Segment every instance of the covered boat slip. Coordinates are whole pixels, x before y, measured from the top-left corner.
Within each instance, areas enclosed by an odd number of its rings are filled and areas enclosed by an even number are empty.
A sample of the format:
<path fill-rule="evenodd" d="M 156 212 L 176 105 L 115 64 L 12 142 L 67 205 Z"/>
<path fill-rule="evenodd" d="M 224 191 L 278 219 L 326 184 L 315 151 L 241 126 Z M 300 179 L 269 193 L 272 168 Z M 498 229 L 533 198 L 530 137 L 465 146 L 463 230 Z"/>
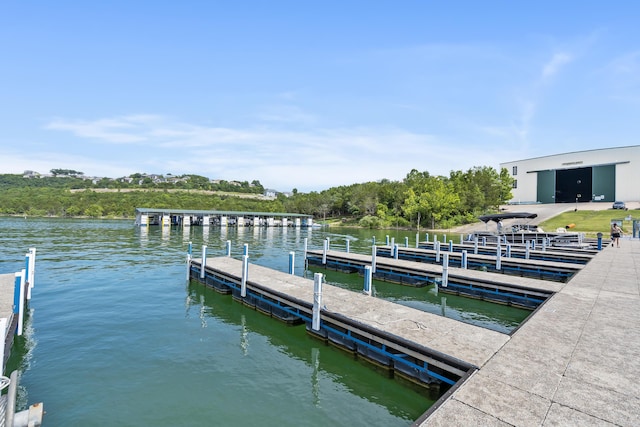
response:
<path fill-rule="evenodd" d="M 197 226 L 210 227 L 208 226 L 235 227 L 255 226 L 276 227 L 313 227 L 313 215 L 290 213 L 239 211 L 198 210 L 182 209 L 136 208 L 136 218 L 135 225 L 144 226 L 156 225 L 164 227 L 175 225 L 184 227 Z"/>
<path fill-rule="evenodd" d="M 205 267 L 205 277 L 201 278 L 201 259 L 191 260 L 190 277 L 201 281 L 217 290 L 227 287 L 236 299 L 265 313 L 271 308 L 273 317 L 286 319 L 290 316 L 296 316 L 303 320 L 312 334 L 342 348 L 414 382 L 425 385 L 440 383 L 452 385 L 492 357 L 509 339 L 508 335 L 453 320 L 380 299 L 326 284 L 322 288 L 319 332 L 311 329 L 314 299 L 314 281 L 249 263 L 246 284 L 247 294 L 242 298 L 239 292 L 242 280 L 243 262 L 229 257 L 206 258 Z"/>

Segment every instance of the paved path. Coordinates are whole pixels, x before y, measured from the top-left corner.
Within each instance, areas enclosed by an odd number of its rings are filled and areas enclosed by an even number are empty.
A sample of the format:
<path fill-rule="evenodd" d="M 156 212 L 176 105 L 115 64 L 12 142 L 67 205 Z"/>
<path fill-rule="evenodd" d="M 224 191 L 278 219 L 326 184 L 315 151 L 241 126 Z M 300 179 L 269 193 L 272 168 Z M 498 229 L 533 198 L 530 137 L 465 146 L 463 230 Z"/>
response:
<path fill-rule="evenodd" d="M 621 239 L 621 248 L 607 247 L 527 321 L 496 354 L 492 357 L 442 405 L 420 426 L 571 426 L 597 425 L 602 426 L 640 426 L 640 276 L 640 239 Z"/>

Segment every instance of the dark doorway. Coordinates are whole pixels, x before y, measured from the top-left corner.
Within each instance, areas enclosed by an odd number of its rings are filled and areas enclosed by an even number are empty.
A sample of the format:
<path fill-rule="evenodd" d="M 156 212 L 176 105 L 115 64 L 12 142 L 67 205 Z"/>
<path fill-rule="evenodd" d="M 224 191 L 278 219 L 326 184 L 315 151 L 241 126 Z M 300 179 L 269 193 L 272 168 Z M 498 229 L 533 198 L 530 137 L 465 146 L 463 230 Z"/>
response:
<path fill-rule="evenodd" d="M 581 168 L 556 171 L 556 195 L 555 199 L 556 203 L 571 202 L 577 202 L 591 201 L 592 197 L 592 167 Z"/>

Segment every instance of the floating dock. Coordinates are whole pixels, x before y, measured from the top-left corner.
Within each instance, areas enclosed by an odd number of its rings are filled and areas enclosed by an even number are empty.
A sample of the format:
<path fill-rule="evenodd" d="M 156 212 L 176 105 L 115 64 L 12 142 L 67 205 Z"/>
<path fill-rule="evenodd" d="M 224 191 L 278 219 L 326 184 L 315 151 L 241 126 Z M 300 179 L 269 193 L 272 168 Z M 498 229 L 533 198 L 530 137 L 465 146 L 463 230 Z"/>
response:
<path fill-rule="evenodd" d="M 526 277 L 508 277 L 488 272 L 452 267 L 448 268 L 447 283 L 443 285 L 443 266 L 439 264 L 429 264 L 385 257 L 376 257 L 374 270 L 372 274 L 375 279 L 413 286 L 425 286 L 433 284 L 439 287 L 439 291 L 453 293 L 505 304 L 534 309 L 561 287 L 553 282 L 536 280 Z M 340 271 L 364 274 L 365 267 L 372 265 L 372 256 L 336 251 L 325 251 L 309 250 L 307 254 L 308 264 Z"/>
<path fill-rule="evenodd" d="M 461 267 L 465 264 L 468 269 L 477 269 L 504 274 L 564 282 L 568 281 L 574 274 L 582 268 L 581 264 L 557 261 L 551 261 L 536 259 L 513 258 L 511 254 L 510 248 L 500 247 L 495 247 L 493 255 L 485 255 L 470 253 L 456 252 L 440 249 L 435 250 L 415 248 L 378 246 L 376 250 L 378 256 L 415 261 L 425 263 L 441 263 L 442 255 L 448 253 L 449 265 Z M 496 260 L 500 249 L 500 263 Z"/>
<path fill-rule="evenodd" d="M 568 263 L 586 264 L 597 254 L 597 250 L 579 248 L 563 247 L 545 247 L 543 251 L 539 245 L 537 249 L 531 249 L 527 251 L 525 247 L 521 245 L 510 245 L 510 257 L 515 258 Z M 465 241 L 461 244 L 449 243 L 440 243 L 440 251 L 458 252 L 467 251 L 467 253 L 475 253 L 477 250 L 477 254 L 495 256 L 497 251 L 497 245 L 488 243 L 485 245 L 474 245 L 474 242 Z M 420 242 L 418 248 L 425 249 L 435 250 L 436 243 L 432 242 Z M 506 253 L 506 246 L 502 244 L 502 251 Z"/>
<path fill-rule="evenodd" d="M 248 268 L 245 297 L 241 296 L 243 262 L 229 257 L 206 258 L 204 275 L 202 279 L 202 259 L 193 259 L 190 264 L 190 278 L 202 282 L 218 291 L 232 293 L 237 300 L 281 320 L 294 324 L 293 317 L 305 323 L 308 331 L 315 336 L 356 355 L 403 378 L 427 387 L 450 387 L 473 372 L 479 366 L 484 363 L 509 339 L 507 335 L 450 319 L 326 284 L 322 285 L 322 308 L 319 313 L 320 326 L 317 331 L 313 329 L 314 281 L 251 264 Z"/>

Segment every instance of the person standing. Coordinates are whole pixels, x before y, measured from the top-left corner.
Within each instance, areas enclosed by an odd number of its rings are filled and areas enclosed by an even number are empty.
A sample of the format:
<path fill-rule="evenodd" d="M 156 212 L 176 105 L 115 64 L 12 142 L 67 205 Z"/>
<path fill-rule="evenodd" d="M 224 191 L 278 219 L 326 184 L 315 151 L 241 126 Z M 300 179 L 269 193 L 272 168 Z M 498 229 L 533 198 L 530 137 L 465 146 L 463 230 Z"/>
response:
<path fill-rule="evenodd" d="M 622 231 L 618 224 L 614 222 L 611 226 L 611 236 L 613 243 L 617 246 L 615 247 L 619 247 L 619 239 L 622 235 Z"/>

